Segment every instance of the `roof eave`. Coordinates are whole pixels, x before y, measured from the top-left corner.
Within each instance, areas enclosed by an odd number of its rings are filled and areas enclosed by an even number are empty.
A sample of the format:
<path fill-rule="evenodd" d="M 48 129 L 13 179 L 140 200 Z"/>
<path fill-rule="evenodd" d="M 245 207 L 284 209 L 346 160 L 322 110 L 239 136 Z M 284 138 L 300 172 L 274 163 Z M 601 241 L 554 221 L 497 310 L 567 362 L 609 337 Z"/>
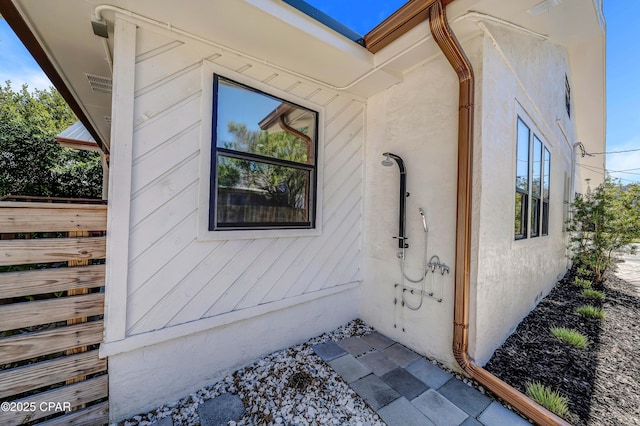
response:
<path fill-rule="evenodd" d="M 78 102 L 42 46 L 16 7 L 11 0 L 0 0 L 0 13 L 27 49 L 49 79 L 68 104 L 77 117 L 87 129 L 96 141 L 101 150 L 105 153 L 109 153 L 109 149 Z"/>
<path fill-rule="evenodd" d="M 430 6 L 437 0 L 410 0 L 399 9 L 370 31 L 364 37 L 365 47 L 372 53 L 376 53 L 403 35 L 422 22 L 427 20 Z M 444 7 L 455 0 L 443 0 Z"/>

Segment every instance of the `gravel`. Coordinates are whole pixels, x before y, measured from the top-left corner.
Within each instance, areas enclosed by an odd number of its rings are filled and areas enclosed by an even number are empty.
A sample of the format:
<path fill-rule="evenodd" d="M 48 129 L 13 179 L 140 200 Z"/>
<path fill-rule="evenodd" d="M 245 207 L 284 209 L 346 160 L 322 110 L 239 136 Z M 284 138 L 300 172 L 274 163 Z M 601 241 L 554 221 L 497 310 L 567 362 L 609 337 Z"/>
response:
<path fill-rule="evenodd" d="M 140 426 L 151 425 L 166 417 L 172 417 L 174 425 L 200 426 L 197 409 L 200 404 L 224 393 L 236 394 L 242 399 L 246 408 L 246 415 L 230 426 L 251 425 L 336 425 L 381 426 L 385 425 L 376 412 L 369 407 L 328 364 L 313 352 L 312 346 L 330 341 L 337 342 L 351 336 L 363 336 L 375 331 L 361 320 L 357 319 L 332 331 L 313 338 L 306 342 L 265 356 L 251 365 L 232 373 L 213 385 L 203 388 L 177 402 L 166 404 L 150 412 L 134 416 L 119 423 L 119 426 Z M 430 360 L 431 363 L 448 372 L 466 384 L 493 398 L 492 394 L 477 383 L 435 360 Z"/>
<path fill-rule="evenodd" d="M 273 353 L 209 386 L 202 389 L 174 403 L 164 405 L 148 413 L 137 415 L 118 424 L 122 426 L 138 426 L 150 425 L 170 415 L 175 425 L 201 425 L 196 408 L 205 401 L 224 393 L 238 394 L 247 408 L 245 417 L 237 421 L 236 426 L 261 424 L 270 425 L 286 424 L 307 425 L 312 424 L 373 426 L 385 424 L 375 412 L 325 363 L 311 350 L 314 345 L 331 341 L 338 341 L 351 336 L 361 336 L 371 333 L 373 329 L 360 320 L 355 320 L 333 331 L 311 339 L 305 343 Z"/>

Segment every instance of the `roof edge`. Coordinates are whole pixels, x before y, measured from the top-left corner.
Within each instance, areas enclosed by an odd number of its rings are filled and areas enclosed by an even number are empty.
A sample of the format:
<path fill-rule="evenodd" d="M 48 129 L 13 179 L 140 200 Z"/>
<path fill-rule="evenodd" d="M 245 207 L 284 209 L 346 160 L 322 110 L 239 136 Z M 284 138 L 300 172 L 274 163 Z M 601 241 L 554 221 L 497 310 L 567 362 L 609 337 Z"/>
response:
<path fill-rule="evenodd" d="M 364 37 L 365 46 L 370 52 L 375 54 L 394 41 L 422 22 L 427 20 L 430 6 L 437 0 L 410 0 L 395 12 L 366 34 Z M 455 0 L 443 0 L 444 7 Z"/>
<path fill-rule="evenodd" d="M 24 45 L 55 87 L 59 92 L 75 114 L 77 118 L 81 121 L 96 141 L 103 152 L 110 153 L 104 142 L 85 113 L 82 109 L 56 68 L 16 7 L 11 0 L 0 0 L 0 13 Z"/>

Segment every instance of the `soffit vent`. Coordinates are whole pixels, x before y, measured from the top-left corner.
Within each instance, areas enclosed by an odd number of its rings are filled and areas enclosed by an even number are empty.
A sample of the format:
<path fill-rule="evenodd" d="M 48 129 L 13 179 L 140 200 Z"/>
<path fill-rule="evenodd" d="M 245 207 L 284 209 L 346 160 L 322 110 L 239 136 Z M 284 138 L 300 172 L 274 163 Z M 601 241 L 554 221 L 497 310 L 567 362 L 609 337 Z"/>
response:
<path fill-rule="evenodd" d="M 112 94 L 112 79 L 107 77 L 100 76 L 89 74 L 85 74 L 93 91 L 99 93 Z"/>

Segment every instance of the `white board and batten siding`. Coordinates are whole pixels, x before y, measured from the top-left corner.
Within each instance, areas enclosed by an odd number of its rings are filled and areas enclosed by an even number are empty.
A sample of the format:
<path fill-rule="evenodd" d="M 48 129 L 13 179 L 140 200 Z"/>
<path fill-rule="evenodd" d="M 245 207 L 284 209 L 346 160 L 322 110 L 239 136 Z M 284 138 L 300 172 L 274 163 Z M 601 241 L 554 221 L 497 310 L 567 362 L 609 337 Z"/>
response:
<path fill-rule="evenodd" d="M 326 323 L 319 329 L 329 329 L 357 315 L 357 302 L 342 305 L 342 312 L 332 312 L 330 299 L 338 297 L 356 298 L 361 277 L 361 236 L 364 124 L 364 103 L 356 97 L 311 84 L 268 67 L 138 22 L 124 22 L 126 39 L 135 40 L 135 59 L 128 59 L 134 64 L 123 64 L 131 47 L 116 43 L 114 78 L 134 79 L 133 93 L 114 93 L 114 102 L 122 98 L 130 100 L 128 108 L 114 107 L 112 178 L 124 183 L 111 185 L 110 223 L 114 228 L 122 225 L 118 218 L 128 218 L 127 237 L 111 241 L 109 247 L 109 273 L 113 286 L 107 296 L 107 338 L 101 350 L 117 368 L 117 356 L 197 333 L 215 333 L 216 328 L 242 321 L 268 321 L 270 313 L 286 314 L 286 310 L 301 304 L 320 303 L 320 312 L 326 311 Z M 211 133 L 212 85 L 215 72 L 319 112 L 319 128 L 317 229 L 291 235 L 242 231 L 242 238 L 220 239 L 207 230 Z M 118 127 L 117 120 L 128 113 L 133 117 L 132 125 Z M 291 344 L 290 337 L 277 337 L 277 330 L 273 330 L 275 340 L 283 346 Z M 242 353 L 246 359 L 259 357 L 263 348 L 255 348 L 255 354 Z M 304 323 L 306 318 L 291 318 L 292 322 Z M 130 192 L 126 189 L 127 174 L 130 178 Z M 131 139 L 131 146 L 118 142 Z M 122 76 L 132 69 L 135 75 Z"/>

